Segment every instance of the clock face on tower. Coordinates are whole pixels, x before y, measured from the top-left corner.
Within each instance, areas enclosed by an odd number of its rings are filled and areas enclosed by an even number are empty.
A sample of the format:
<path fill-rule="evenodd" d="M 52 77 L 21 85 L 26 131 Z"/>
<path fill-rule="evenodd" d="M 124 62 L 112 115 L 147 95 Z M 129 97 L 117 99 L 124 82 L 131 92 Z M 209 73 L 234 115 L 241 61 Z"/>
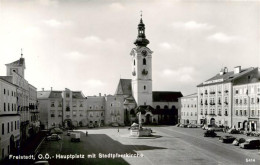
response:
<path fill-rule="evenodd" d="M 144 50 L 141 52 L 143 56 L 147 56 L 147 52 L 148 51 Z"/>

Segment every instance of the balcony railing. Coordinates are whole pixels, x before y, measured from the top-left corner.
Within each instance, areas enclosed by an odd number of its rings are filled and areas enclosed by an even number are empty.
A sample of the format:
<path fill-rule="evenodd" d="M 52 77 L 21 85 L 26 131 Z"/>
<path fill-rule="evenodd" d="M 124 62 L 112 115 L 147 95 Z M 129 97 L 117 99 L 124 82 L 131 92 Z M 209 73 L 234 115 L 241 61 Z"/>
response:
<path fill-rule="evenodd" d="M 215 94 L 215 92 L 210 92 L 210 94 Z"/>
<path fill-rule="evenodd" d="M 220 113 L 218 113 L 218 116 L 222 116 L 222 114 Z"/>

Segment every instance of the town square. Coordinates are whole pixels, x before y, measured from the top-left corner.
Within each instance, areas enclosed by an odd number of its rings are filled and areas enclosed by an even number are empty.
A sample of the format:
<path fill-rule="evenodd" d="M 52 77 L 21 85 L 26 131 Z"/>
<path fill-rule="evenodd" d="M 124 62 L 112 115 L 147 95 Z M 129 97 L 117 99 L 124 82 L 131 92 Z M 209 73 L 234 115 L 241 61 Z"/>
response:
<path fill-rule="evenodd" d="M 56 0 L 30 0 L 14 1 L 0 0 L 0 52 L 1 56 L 0 71 L 0 164 L 29 164 L 55 165 L 60 164 L 138 164 L 186 165 L 190 164 L 215 165 L 259 164 L 260 160 L 260 47 L 259 1 L 246 2 L 240 1 L 190 1 L 128 0 L 124 1 L 116 0 L 88 0 L 68 1 Z"/>

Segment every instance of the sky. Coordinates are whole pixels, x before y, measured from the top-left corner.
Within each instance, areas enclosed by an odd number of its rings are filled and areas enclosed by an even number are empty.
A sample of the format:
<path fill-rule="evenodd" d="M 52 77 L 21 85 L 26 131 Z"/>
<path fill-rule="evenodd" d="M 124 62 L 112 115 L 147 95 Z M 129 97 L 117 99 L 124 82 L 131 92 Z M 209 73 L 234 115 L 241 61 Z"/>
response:
<path fill-rule="evenodd" d="M 114 94 L 120 78 L 131 79 L 131 60 L 130 51 L 135 47 L 133 43 L 137 36 L 137 26 L 140 20 L 140 11 L 142 10 L 144 23 L 146 27 L 146 37 L 151 42 L 148 46 L 153 52 L 152 59 L 153 91 L 181 91 L 185 95 L 197 92 L 197 85 L 215 75 L 225 66 L 231 72 L 236 65 L 243 68 L 254 67 L 259 67 L 260 63 L 260 3 L 256 1 L 229 1 L 215 0 L 211 1 L 171 0 L 33 0 L 0 0 L 0 75 L 6 75 L 5 64 L 18 60 L 21 55 L 21 47 L 26 63 L 25 78 L 39 90 L 45 89 L 62 90 L 66 88 L 73 90 L 80 90 L 87 96 L 102 94 Z"/>

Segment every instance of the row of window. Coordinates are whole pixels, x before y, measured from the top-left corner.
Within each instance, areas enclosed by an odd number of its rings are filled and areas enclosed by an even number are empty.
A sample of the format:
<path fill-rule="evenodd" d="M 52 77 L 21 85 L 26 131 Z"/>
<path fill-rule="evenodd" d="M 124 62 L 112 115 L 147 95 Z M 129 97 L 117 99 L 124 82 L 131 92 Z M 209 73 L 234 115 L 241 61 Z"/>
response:
<path fill-rule="evenodd" d="M 192 105 L 194 104 L 188 105 L 190 104 L 187 104 L 187 108 L 194 108 L 192 107 L 196 108 L 196 104 Z M 183 106 L 184 107 L 186 107 L 185 103 Z"/>
<path fill-rule="evenodd" d="M 8 95 L 15 97 L 16 97 L 16 92 L 12 91 L 11 92 L 8 90 L 4 89 L 4 95 L 8 94 L 6 95 L 10 96 Z"/>
<path fill-rule="evenodd" d="M 235 104 L 243 104 L 244 101 L 244 104 L 247 104 L 248 98 L 243 98 L 245 99 L 235 99 Z M 255 98 L 251 98 L 250 102 L 251 100 L 250 104 L 255 104 L 255 103 L 259 104 L 260 102 L 260 98 L 256 98 L 255 100 Z"/>
<path fill-rule="evenodd" d="M 6 124 L 2 123 L 2 135 L 3 135 L 6 133 L 4 132 L 9 133 L 18 129 L 19 131 L 19 120 L 17 121 L 12 121 L 7 123 L 6 128 L 7 131 L 5 131 L 5 125 Z"/>
<path fill-rule="evenodd" d="M 247 111 L 249 110 L 236 110 L 236 114 L 235 112 L 236 116 L 247 116 Z M 251 112 L 250 116 L 259 116 L 260 114 L 260 110 L 256 111 L 258 110 L 251 110 Z"/>
<path fill-rule="evenodd" d="M 215 93 L 217 92 L 213 90 L 209 92 L 206 90 L 205 91 L 200 93 L 201 97 L 204 93 L 206 95 L 211 94 L 212 95 L 217 94 Z M 228 90 L 224 90 L 224 94 L 228 94 L 230 92 Z M 220 94 L 223 92 L 219 91 L 217 93 Z"/>
<path fill-rule="evenodd" d="M 238 95 L 239 94 L 246 94 L 244 95 L 251 94 L 255 94 L 256 92 L 257 91 L 257 93 L 260 93 L 260 88 L 259 86 L 256 91 L 256 88 L 257 87 L 249 87 L 250 90 L 247 89 L 247 87 L 243 87 L 245 88 L 236 89 L 234 90 L 234 94 Z"/>
<path fill-rule="evenodd" d="M 193 116 L 193 113 L 191 111 L 190 113 L 188 112 L 184 113 L 186 112 L 182 112 L 181 115 L 184 116 L 190 116 L 188 115 Z M 195 111 L 194 116 L 197 116 L 197 112 L 196 113 Z"/>
<path fill-rule="evenodd" d="M 9 110 L 7 111 L 13 110 L 11 111 L 16 111 L 16 104 L 11 103 L 13 104 L 7 103 L 4 102 L 3 106 L 5 107 L 3 107 L 4 111 Z M 10 105 L 11 105 L 11 106 L 10 107 Z"/>

